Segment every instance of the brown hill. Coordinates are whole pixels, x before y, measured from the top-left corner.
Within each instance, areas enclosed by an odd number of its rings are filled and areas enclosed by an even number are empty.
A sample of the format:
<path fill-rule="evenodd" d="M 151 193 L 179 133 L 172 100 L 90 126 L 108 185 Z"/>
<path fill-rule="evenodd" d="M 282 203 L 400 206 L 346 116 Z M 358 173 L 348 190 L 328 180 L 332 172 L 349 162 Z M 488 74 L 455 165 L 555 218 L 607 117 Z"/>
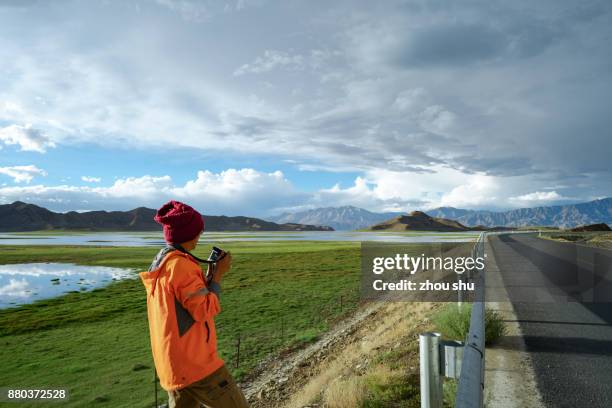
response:
<path fill-rule="evenodd" d="M 62 229 L 71 230 L 110 231 L 160 231 L 162 227 L 153 220 L 156 211 L 149 208 L 141 207 L 128 211 L 98 211 L 58 213 L 49 210 L 32 204 L 17 201 L 11 204 L 0 205 L 0 231 L 9 232 Z M 279 224 L 252 217 L 237 216 L 233 217 L 204 215 L 206 231 L 333 231 L 332 227 L 298 224 L 293 223 Z"/>
<path fill-rule="evenodd" d="M 445 232 L 468 231 L 473 230 L 456 221 L 443 218 L 437 218 L 431 217 L 425 213 L 420 211 L 414 211 L 407 215 L 402 215 L 380 223 L 367 228 L 368 231 L 428 231 Z"/>
<path fill-rule="evenodd" d="M 570 229 L 569 231 L 574 232 L 582 232 L 603 231 L 612 231 L 608 225 L 604 223 L 600 223 L 596 224 L 584 225 Z"/>

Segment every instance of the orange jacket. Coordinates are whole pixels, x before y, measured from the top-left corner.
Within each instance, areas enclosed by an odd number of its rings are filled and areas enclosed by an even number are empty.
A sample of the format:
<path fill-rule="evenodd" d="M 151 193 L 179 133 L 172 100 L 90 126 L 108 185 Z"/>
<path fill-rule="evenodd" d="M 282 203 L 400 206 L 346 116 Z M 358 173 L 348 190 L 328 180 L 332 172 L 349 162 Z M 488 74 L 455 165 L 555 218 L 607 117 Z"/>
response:
<path fill-rule="evenodd" d="M 199 264 L 190 256 L 177 250 L 170 252 L 166 249 L 161 251 L 148 272 L 143 272 L 139 274 L 146 289 L 148 317 L 153 358 L 162 387 L 167 390 L 180 389 L 206 377 L 224 365 L 217 353 L 217 344 L 215 327 L 213 317 L 221 311 L 218 295 L 207 288 Z"/>

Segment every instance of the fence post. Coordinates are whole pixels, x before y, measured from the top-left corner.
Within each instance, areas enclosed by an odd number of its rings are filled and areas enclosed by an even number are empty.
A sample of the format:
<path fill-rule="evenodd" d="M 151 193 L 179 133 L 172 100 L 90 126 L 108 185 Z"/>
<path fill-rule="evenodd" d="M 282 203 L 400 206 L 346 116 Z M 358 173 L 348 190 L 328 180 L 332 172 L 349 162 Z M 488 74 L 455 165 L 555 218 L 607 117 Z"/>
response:
<path fill-rule="evenodd" d="M 463 302 L 464 295 L 463 290 L 460 286 L 458 289 L 457 305 L 459 309 L 461 309 Z M 460 274 L 456 274 L 456 278 L 457 282 L 458 283 L 462 281 L 462 275 Z"/>
<path fill-rule="evenodd" d="M 442 390 L 443 381 L 441 376 L 440 353 L 440 333 L 427 332 L 419 335 L 420 372 L 421 408 L 442 408 L 443 396 L 443 388 Z"/>
<path fill-rule="evenodd" d="M 283 344 L 285 336 L 284 337 L 285 327 L 284 315 L 282 315 L 281 318 L 281 344 Z"/>
<path fill-rule="evenodd" d="M 235 368 L 239 368 L 240 360 L 240 352 L 241 340 L 240 333 L 238 333 L 236 343 L 236 353 L 235 364 Z"/>
<path fill-rule="evenodd" d="M 153 369 L 154 375 L 154 386 L 155 404 L 155 408 L 158 408 L 158 399 L 157 384 L 158 380 L 157 375 L 156 368 Z"/>

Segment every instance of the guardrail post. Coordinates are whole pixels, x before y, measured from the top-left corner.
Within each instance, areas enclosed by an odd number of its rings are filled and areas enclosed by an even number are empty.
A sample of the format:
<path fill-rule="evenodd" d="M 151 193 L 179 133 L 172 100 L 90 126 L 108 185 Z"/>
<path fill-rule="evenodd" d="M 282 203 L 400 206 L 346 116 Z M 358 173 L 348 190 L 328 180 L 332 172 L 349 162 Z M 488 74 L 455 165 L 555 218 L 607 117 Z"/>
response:
<path fill-rule="evenodd" d="M 420 334 L 419 339 L 420 365 L 420 381 L 421 403 L 421 408 L 441 408 L 443 399 L 443 390 L 442 385 L 440 357 L 440 333 L 427 332 Z"/>
<path fill-rule="evenodd" d="M 465 346 L 463 342 L 455 340 L 442 340 L 440 343 L 440 353 L 441 375 L 445 378 L 459 379 L 461 370 L 464 347 Z"/>

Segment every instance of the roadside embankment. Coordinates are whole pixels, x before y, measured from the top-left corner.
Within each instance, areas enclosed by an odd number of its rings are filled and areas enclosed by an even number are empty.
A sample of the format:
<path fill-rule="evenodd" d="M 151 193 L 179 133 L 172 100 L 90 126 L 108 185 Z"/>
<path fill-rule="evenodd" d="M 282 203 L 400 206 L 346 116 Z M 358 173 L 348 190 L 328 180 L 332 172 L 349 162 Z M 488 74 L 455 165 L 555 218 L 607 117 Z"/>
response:
<path fill-rule="evenodd" d="M 419 371 L 418 334 L 433 329 L 430 317 L 440 304 L 421 302 L 376 302 L 365 305 L 352 316 L 339 323 L 317 342 L 302 350 L 281 360 L 266 361 L 260 368 L 261 376 L 251 383 L 246 384 L 246 394 L 254 408 L 273 407 L 293 408 L 302 407 L 318 407 L 343 408 L 367 406 L 419 406 Z"/>

